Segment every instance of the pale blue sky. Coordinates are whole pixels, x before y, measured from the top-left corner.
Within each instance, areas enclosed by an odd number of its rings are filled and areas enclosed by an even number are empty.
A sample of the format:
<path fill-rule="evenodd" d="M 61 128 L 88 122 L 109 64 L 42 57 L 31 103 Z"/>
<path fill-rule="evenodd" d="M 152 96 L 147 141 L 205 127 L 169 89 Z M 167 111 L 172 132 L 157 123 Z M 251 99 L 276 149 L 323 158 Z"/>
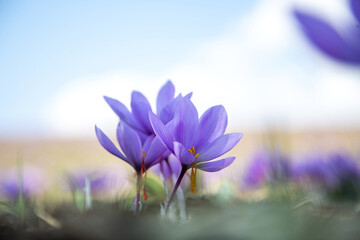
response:
<path fill-rule="evenodd" d="M 59 89 L 75 79 L 121 70 L 130 71 L 139 71 L 143 73 L 161 72 L 186 59 L 198 45 L 223 33 L 229 25 L 253 7 L 256 1 L 214 1 L 83 1 L 5 1 L 0 1 L 0 79 L 1 83 L 0 94 L 0 131 L 2 137 L 28 135 L 43 131 L 43 120 L 41 116 L 44 106 Z"/>

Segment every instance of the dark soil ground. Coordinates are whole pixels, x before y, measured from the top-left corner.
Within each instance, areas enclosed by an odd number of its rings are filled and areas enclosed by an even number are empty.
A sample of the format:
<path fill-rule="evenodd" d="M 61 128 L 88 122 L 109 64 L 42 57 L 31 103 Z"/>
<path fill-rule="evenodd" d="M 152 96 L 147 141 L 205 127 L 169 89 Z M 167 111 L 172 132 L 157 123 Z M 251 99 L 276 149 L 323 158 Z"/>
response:
<path fill-rule="evenodd" d="M 70 205 L 57 207 L 48 212 L 50 218 L 56 219 L 59 225 L 53 224 L 48 218 L 45 222 L 33 210 L 28 210 L 23 220 L 17 216 L 5 212 L 1 212 L 0 227 L 0 239 L 44 239 L 48 240 L 57 239 L 91 240 L 104 239 L 232 239 L 261 239 L 278 240 L 285 239 L 289 240 L 304 239 L 350 239 L 360 239 L 360 215 L 354 204 L 342 204 L 322 206 L 307 205 L 295 208 L 293 203 L 274 201 L 275 202 L 266 201 L 254 203 L 249 203 L 240 201 L 224 204 L 220 204 L 212 200 L 202 198 L 188 199 L 187 206 L 188 220 L 184 222 L 161 217 L 159 203 L 144 205 L 140 215 L 134 216 L 131 212 L 122 210 L 121 203 L 95 203 L 92 210 L 81 213 Z"/>

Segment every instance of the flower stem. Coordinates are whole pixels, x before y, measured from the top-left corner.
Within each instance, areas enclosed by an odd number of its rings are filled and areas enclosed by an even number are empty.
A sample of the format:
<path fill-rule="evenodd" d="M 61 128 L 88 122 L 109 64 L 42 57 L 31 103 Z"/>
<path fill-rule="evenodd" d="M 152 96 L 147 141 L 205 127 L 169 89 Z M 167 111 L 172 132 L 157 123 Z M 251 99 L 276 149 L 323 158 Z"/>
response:
<path fill-rule="evenodd" d="M 169 198 L 166 204 L 165 211 L 165 215 L 168 211 L 169 207 L 176 192 L 178 188 L 179 187 L 183 177 L 184 177 L 185 173 L 186 173 L 187 169 L 186 167 L 182 167 L 182 169 L 178 178 L 173 188 Z"/>
<path fill-rule="evenodd" d="M 134 214 L 137 214 L 139 210 L 140 193 L 141 181 L 141 174 L 139 173 L 137 173 L 136 190 L 136 194 L 134 204 Z"/>

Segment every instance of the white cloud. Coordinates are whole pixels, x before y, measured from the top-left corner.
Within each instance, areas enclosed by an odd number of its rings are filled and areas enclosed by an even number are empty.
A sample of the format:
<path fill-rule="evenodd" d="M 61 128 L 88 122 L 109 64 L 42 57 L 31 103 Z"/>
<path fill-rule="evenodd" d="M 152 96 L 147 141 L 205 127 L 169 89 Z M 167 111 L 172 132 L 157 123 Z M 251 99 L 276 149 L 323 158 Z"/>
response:
<path fill-rule="evenodd" d="M 191 58 L 164 73 L 157 76 L 141 76 L 141 73 L 131 74 L 117 73 L 80 80 L 69 86 L 58 95 L 51 107 L 52 116 L 49 122 L 54 133 L 60 135 L 87 134 L 96 122 L 101 126 L 111 126 L 112 132 L 117 120 L 111 109 L 107 107 L 101 96 L 106 95 L 114 97 L 128 105 L 131 91 L 135 89 L 142 91 L 154 104 L 157 90 L 170 77 L 178 89 L 184 93 L 194 91 L 193 99 L 201 112 L 212 105 L 223 104 L 228 111 L 231 127 L 242 129 L 250 127 L 261 127 L 269 123 L 283 121 L 297 127 L 343 125 L 360 123 L 360 114 L 356 113 L 360 106 L 360 87 L 359 72 L 326 59 L 314 50 L 305 40 L 291 14 L 291 10 L 294 4 L 305 6 L 314 5 L 316 13 L 322 11 L 324 15 L 331 19 L 338 18 L 344 20 L 349 19 L 348 11 L 343 1 L 312 1 L 308 0 L 294 1 L 289 0 L 267 1 L 263 0 L 257 7 L 230 26 L 225 34 L 204 44 Z"/>

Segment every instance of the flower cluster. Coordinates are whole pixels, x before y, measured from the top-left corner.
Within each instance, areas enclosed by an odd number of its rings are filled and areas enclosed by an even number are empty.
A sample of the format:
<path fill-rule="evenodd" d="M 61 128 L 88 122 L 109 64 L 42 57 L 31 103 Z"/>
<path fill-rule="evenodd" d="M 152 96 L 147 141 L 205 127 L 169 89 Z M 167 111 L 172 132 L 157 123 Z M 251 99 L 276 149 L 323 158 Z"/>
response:
<path fill-rule="evenodd" d="M 329 157 L 319 156 L 313 157 L 302 162 L 294 166 L 293 173 L 293 178 L 297 181 L 314 184 L 321 188 L 329 197 L 335 200 L 358 200 L 360 197 L 360 170 L 355 160 L 350 155 L 337 153 L 327 156 Z"/>
<path fill-rule="evenodd" d="M 297 186 L 303 187 L 307 190 L 315 191 L 319 191 L 323 194 L 333 200 L 356 200 L 360 199 L 360 170 L 356 160 L 348 154 L 342 153 L 328 154 L 316 154 L 312 153 L 307 156 L 297 159 L 296 163 L 291 162 L 295 159 L 288 158 L 277 149 L 272 151 L 267 149 L 255 153 L 248 166 L 242 179 L 244 189 L 251 189 L 266 185 L 293 183 Z"/>
<path fill-rule="evenodd" d="M 171 157 L 175 157 L 180 170 L 177 181 L 166 204 L 166 211 L 187 170 L 191 168 L 191 192 L 195 192 L 196 186 L 196 177 L 197 169 L 209 172 L 218 171 L 228 166 L 234 161 L 236 157 L 229 157 L 213 161 L 233 148 L 242 138 L 242 134 L 236 133 L 224 134 L 227 126 L 227 114 L 223 106 L 219 105 L 210 108 L 199 118 L 197 110 L 191 100 L 192 92 L 183 97 L 181 93 L 175 98 L 175 86 L 169 80 L 159 91 L 156 104 L 156 113 L 154 113 L 148 101 L 144 95 L 136 91 L 132 92 L 131 105 L 131 112 L 119 101 L 109 97 L 104 97 L 106 101 L 119 118 L 119 122 L 116 133 L 121 152 L 99 127 L 95 126 L 96 135 L 100 143 L 107 151 L 128 163 L 133 167 L 137 175 L 137 192 L 133 211 L 137 212 L 141 189 L 144 184 L 144 200 L 148 199 L 144 183 L 147 170 L 153 166 L 160 164 L 160 169 Z"/>

